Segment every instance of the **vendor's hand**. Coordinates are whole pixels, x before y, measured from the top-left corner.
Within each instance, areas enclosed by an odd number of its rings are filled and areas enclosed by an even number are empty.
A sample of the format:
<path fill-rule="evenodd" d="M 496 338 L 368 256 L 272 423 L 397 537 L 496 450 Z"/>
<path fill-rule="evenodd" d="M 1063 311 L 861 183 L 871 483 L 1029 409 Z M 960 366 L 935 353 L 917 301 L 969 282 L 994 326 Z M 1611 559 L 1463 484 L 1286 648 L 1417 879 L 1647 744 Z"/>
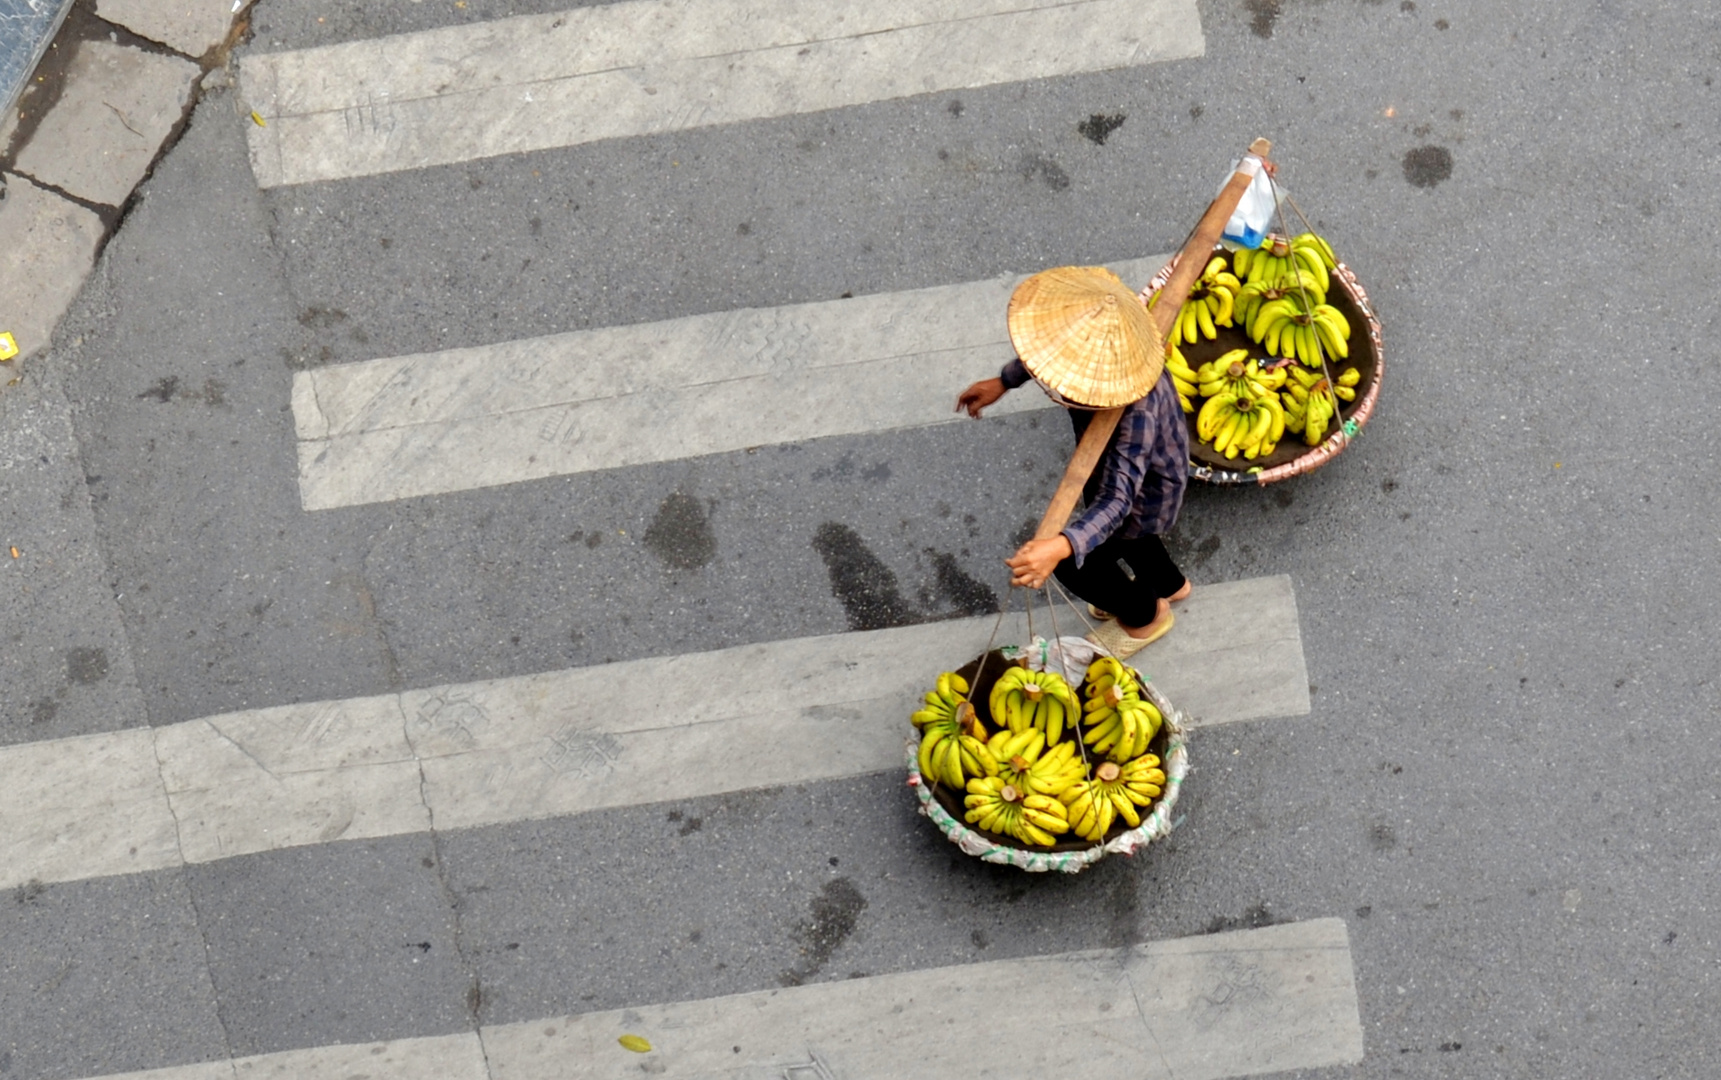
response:
<path fill-rule="evenodd" d="M 1024 586 L 1037 589 L 1044 585 L 1059 563 L 1074 553 L 1067 537 L 1061 533 L 1056 538 L 1029 540 L 1005 563 L 1013 570 L 1012 585 Z"/>
<path fill-rule="evenodd" d="M 955 411 L 967 411 L 972 418 L 980 418 L 983 409 L 998 401 L 1008 390 L 1000 378 L 993 378 L 974 383 L 959 395 Z"/>

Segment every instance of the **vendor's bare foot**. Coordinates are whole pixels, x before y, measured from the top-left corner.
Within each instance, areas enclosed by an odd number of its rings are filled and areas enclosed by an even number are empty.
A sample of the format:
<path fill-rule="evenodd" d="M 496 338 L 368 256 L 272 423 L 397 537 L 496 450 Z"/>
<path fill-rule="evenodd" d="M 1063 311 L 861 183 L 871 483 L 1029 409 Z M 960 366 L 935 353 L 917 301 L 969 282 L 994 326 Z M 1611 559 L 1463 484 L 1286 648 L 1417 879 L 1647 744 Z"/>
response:
<path fill-rule="evenodd" d="M 1153 639 L 1163 634 L 1174 620 L 1167 598 L 1160 598 L 1154 620 L 1145 626 L 1137 627 L 1128 626 L 1119 622 L 1119 626 L 1131 637 L 1139 639 Z"/>
<path fill-rule="evenodd" d="M 1178 602 L 1188 598 L 1192 591 L 1192 582 L 1186 579 L 1185 584 L 1167 599 L 1171 602 Z"/>

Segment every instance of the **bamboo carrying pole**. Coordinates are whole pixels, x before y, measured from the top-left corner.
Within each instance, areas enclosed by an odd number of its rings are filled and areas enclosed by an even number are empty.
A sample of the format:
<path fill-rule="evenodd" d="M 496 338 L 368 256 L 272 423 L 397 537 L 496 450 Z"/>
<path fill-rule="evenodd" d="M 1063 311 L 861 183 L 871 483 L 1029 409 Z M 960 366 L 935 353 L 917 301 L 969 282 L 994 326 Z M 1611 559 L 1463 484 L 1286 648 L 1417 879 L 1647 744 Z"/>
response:
<path fill-rule="evenodd" d="M 1161 292 L 1152 315 L 1163 343 L 1169 337 L 1178 313 L 1208 262 L 1208 255 L 1220 239 L 1223 230 L 1253 180 L 1254 172 L 1236 171 L 1202 217 L 1182 249 L 1175 269 Z M 1034 535 L 1034 540 L 1050 539 L 1058 535 L 1067 524 L 1086 483 L 1114 433 L 1122 415 L 1122 407 L 1096 411 L 1069 462 L 1063 476 Z M 1272 144 L 1263 137 L 1252 142 L 1248 152 L 1266 162 Z"/>

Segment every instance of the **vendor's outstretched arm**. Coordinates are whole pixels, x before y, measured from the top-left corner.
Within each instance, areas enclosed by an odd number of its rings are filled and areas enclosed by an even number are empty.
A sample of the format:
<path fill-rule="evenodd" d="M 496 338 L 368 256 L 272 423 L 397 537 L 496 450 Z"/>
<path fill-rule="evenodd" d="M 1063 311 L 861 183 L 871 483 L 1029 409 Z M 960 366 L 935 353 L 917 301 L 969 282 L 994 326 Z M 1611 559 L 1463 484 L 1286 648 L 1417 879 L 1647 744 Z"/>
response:
<path fill-rule="evenodd" d="M 1000 379 L 993 378 L 974 383 L 961 393 L 956 404 L 956 411 L 967 411 L 972 418 L 979 418 L 983 410 L 1002 398 L 1008 390 Z"/>
<path fill-rule="evenodd" d="M 1023 385 L 1030 377 L 1025 366 L 1019 359 L 1014 359 L 1001 370 L 999 377 L 975 382 L 960 394 L 956 406 L 956 411 L 967 411 L 971 417 L 980 418 L 983 409 L 993 404 L 1009 390 Z"/>

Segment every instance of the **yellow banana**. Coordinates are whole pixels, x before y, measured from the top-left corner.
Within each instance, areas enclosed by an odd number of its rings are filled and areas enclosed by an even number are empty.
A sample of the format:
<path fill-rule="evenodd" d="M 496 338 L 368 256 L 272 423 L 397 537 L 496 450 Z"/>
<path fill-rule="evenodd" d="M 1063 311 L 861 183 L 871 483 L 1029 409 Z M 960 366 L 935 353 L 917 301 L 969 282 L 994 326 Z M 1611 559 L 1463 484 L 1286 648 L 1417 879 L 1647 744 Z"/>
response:
<path fill-rule="evenodd" d="M 1154 754 L 1144 754 L 1129 762 L 1121 764 L 1118 771 L 1118 776 L 1127 782 L 1165 783 L 1161 760 Z"/>
<path fill-rule="evenodd" d="M 1218 337 L 1211 310 L 1204 303 L 1197 305 L 1195 309 L 1198 327 L 1203 337 L 1209 340 Z"/>
<path fill-rule="evenodd" d="M 1119 785 L 1115 787 L 1108 787 L 1106 794 L 1119 815 L 1133 828 L 1140 826 L 1140 816 L 1136 811 L 1135 804 L 1123 787 Z"/>
<path fill-rule="evenodd" d="M 1273 424 L 1273 414 L 1265 405 L 1258 405 L 1254 411 L 1254 422 L 1247 436 L 1242 443 L 1242 449 L 1246 458 L 1253 460 L 1260 456 L 1263 444 Z"/>
<path fill-rule="evenodd" d="M 1267 436 L 1260 449 L 1261 457 L 1271 454 L 1282 437 L 1286 426 L 1286 415 L 1277 395 L 1272 395 L 1263 399 L 1262 405 L 1272 414 Z"/>
<path fill-rule="evenodd" d="M 935 732 L 929 732 L 923 736 L 918 752 L 918 767 L 922 777 L 929 781 L 936 782 L 938 778 L 933 762 L 932 751 L 942 737 Z"/>
<path fill-rule="evenodd" d="M 1219 301 L 1218 309 L 1214 312 L 1214 320 L 1217 325 L 1225 327 L 1232 327 L 1235 305 L 1235 296 L 1230 288 L 1220 288 L 1215 290 L 1214 295 L 1218 297 Z"/>

